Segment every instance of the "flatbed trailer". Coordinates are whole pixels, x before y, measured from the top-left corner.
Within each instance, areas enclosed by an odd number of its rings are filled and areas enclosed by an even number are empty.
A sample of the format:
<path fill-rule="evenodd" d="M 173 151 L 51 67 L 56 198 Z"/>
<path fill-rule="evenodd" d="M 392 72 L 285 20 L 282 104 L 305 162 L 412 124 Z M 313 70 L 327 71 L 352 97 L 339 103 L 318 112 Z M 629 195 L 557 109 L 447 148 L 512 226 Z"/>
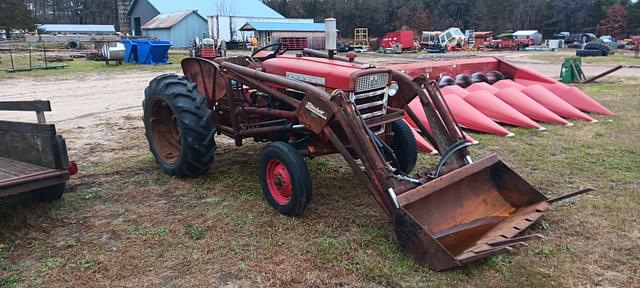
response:
<path fill-rule="evenodd" d="M 15 101 L 13 102 L 0 102 L 0 111 L 32 111 L 36 113 L 38 123 L 31 123 L 0 120 L 0 197 L 4 197 L 23 193 L 32 192 L 37 200 L 44 201 L 51 201 L 59 199 L 62 195 L 69 177 L 77 172 L 77 165 L 69 160 L 65 140 L 61 135 L 57 135 L 55 125 L 46 123 L 44 112 L 51 111 L 50 101 Z"/>

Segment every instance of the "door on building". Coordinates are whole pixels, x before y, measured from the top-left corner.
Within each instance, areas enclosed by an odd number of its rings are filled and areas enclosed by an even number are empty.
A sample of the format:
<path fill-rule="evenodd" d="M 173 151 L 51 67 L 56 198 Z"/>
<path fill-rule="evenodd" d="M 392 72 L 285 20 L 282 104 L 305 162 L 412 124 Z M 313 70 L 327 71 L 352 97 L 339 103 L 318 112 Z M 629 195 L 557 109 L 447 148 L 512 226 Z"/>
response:
<path fill-rule="evenodd" d="M 139 17 L 134 17 L 134 36 L 140 36 L 142 35 L 141 28 L 141 18 Z"/>

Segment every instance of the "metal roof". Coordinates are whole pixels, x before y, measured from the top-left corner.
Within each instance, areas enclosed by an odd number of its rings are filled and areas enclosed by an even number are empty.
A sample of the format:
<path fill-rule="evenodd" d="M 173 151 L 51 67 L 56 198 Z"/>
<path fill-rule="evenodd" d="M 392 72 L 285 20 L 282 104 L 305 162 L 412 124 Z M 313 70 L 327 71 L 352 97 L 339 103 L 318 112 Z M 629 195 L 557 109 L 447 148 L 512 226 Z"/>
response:
<path fill-rule="evenodd" d="M 143 25 L 142 29 L 148 30 L 155 29 L 164 29 L 173 27 L 189 15 L 194 14 L 201 18 L 203 21 L 207 22 L 207 20 L 193 10 L 191 11 L 184 11 L 172 13 L 163 13 L 158 15 Z"/>
<path fill-rule="evenodd" d="M 39 29 L 45 32 L 53 32 L 64 33 L 62 32 L 71 33 L 114 33 L 114 35 L 116 31 L 114 25 L 94 25 L 72 24 L 43 24 L 38 26 L 38 30 Z"/>
<path fill-rule="evenodd" d="M 248 22 L 239 29 L 241 31 L 281 31 L 304 32 L 325 32 L 325 23 L 302 23 L 280 22 Z"/>
<path fill-rule="evenodd" d="M 513 36 L 524 36 L 531 35 L 539 32 L 537 31 L 539 30 L 521 30 L 514 33 L 513 32 Z"/>
<path fill-rule="evenodd" d="M 477 36 L 486 36 L 491 35 L 494 33 L 491 31 L 476 31 L 473 33 Z"/>
<path fill-rule="evenodd" d="M 285 17 L 269 7 L 259 0 L 210 0 L 206 1 L 200 0 L 134 0 L 129 7 L 133 7 L 138 1 L 147 1 L 157 9 L 161 13 L 172 13 L 177 11 L 196 10 L 201 15 L 205 17 L 222 15 L 228 13 L 218 12 L 219 1 L 226 1 L 230 15 L 223 15 L 225 16 L 267 18 L 278 18 L 283 19 Z"/>

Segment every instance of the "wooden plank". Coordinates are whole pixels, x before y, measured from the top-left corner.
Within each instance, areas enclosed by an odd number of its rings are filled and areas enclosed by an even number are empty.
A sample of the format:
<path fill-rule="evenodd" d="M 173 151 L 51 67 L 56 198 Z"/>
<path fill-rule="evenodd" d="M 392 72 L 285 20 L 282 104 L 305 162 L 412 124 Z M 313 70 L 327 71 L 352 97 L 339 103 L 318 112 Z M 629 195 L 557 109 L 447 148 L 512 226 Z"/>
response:
<path fill-rule="evenodd" d="M 24 123 L 20 122 L 4 121 L 0 120 L 0 133 L 11 132 L 27 133 L 33 135 L 41 135 L 48 136 L 56 134 L 55 125 L 51 124 Z"/>
<path fill-rule="evenodd" d="M 47 173 L 47 175 L 38 174 L 38 175 L 35 174 L 31 177 L 27 177 L 18 183 L 10 183 L 13 181 L 8 181 L 0 182 L 0 197 L 3 197 L 22 193 L 29 192 L 34 190 L 53 186 L 54 185 L 65 183 L 69 178 L 69 174 L 65 171 L 57 171 L 53 170 L 51 173 Z"/>
<path fill-rule="evenodd" d="M 10 179 L 16 176 L 15 174 L 14 176 L 14 174 L 2 171 L 0 171 L 0 182 L 7 179 Z"/>
<path fill-rule="evenodd" d="M 11 175 L 13 177 L 17 177 L 49 170 L 51 169 L 42 166 L 20 161 L 15 160 L 3 157 L 0 157 L 0 173 L 7 175 Z"/>
<path fill-rule="evenodd" d="M 55 126 L 47 124 L 24 123 L 0 121 L 0 157 L 10 158 L 11 159 L 51 168 L 61 169 L 62 165 L 58 157 L 59 151 L 56 137 Z"/>
<path fill-rule="evenodd" d="M 41 100 L 37 100 L 35 101 L 0 101 L 0 110 L 9 111 L 30 111 L 43 112 L 47 112 L 51 111 L 51 106 L 49 101 Z"/>

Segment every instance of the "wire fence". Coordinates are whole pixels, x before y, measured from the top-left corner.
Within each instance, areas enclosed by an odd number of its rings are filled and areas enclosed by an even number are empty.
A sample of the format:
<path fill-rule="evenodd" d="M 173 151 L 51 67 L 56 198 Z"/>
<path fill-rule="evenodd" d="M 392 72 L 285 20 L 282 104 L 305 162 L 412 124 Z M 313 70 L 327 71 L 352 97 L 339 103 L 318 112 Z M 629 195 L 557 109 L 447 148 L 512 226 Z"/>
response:
<path fill-rule="evenodd" d="M 53 52 L 57 51 L 58 46 L 45 43 L 8 43 L 0 46 L 0 71 L 14 72 L 21 71 L 27 71 L 35 69 L 51 69 L 65 66 L 63 65 L 51 63 L 49 58 Z"/>

